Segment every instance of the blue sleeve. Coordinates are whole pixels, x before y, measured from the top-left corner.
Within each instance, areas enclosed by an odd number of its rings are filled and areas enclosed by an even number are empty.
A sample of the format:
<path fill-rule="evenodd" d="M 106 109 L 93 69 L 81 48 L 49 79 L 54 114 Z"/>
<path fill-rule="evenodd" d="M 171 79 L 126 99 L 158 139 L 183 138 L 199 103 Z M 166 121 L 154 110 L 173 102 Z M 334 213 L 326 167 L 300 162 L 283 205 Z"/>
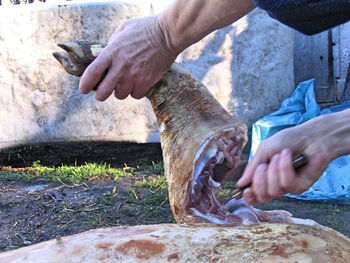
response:
<path fill-rule="evenodd" d="M 266 11 L 272 18 L 276 19 L 282 23 L 295 29 L 305 34 L 310 35 L 318 33 L 346 22 L 350 20 L 350 0 L 253 0 L 254 4 L 258 7 Z"/>

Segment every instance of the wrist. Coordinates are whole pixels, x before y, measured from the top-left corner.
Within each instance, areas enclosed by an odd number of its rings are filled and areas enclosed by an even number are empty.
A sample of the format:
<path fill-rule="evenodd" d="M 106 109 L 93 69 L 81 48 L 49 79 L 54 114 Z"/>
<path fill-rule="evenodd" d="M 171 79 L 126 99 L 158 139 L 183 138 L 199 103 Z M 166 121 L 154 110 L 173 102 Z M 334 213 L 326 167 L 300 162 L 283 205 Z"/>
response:
<path fill-rule="evenodd" d="M 234 22 L 248 13 L 255 8 L 254 4 L 249 0 L 222 0 L 218 1 L 214 0 L 191 0 L 190 2 L 183 0 L 177 0 L 160 14 L 158 18 L 161 27 L 164 33 L 167 42 L 170 48 L 179 54 L 187 47 L 195 43 L 213 31 L 226 26 Z"/>
<path fill-rule="evenodd" d="M 330 152 L 334 159 L 343 155 L 350 154 L 350 109 L 343 111 L 331 114 L 325 115 L 329 117 L 328 118 L 329 134 L 328 133 L 329 141 L 329 148 Z"/>
<path fill-rule="evenodd" d="M 165 10 L 157 16 L 157 22 L 162 32 L 164 39 L 165 42 L 170 53 L 174 55 L 175 56 L 179 55 L 186 47 L 181 38 L 179 38 L 171 24 L 172 24 L 167 14 L 167 10 Z"/>
<path fill-rule="evenodd" d="M 326 152 L 327 157 L 330 161 L 343 155 L 350 154 L 350 110 L 346 110 L 334 113 L 320 116 L 313 119 L 305 123 L 306 128 L 305 130 L 307 134 L 308 140 L 307 144 L 310 145 L 314 143 L 318 144 L 322 150 Z"/>

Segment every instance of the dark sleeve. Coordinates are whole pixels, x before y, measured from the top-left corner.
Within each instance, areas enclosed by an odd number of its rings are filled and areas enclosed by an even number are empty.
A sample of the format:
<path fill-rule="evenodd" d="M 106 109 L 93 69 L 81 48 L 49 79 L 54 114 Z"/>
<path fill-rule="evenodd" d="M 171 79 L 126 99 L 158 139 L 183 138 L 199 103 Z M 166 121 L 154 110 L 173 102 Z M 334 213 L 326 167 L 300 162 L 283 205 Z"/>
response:
<path fill-rule="evenodd" d="M 315 34 L 346 22 L 350 20 L 350 0 L 253 0 L 254 4 L 258 7 L 266 11 L 272 18 L 276 19 L 282 23 L 295 29 L 305 34 L 310 35 Z"/>

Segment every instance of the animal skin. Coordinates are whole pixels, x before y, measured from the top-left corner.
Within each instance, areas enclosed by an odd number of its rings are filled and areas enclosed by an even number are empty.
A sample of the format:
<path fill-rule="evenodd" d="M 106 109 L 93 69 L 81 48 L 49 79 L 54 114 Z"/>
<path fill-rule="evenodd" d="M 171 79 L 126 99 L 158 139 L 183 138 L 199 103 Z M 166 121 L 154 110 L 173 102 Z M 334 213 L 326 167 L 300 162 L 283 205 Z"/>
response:
<path fill-rule="evenodd" d="M 225 110 L 202 83 L 175 63 L 156 85 L 149 90 L 147 97 L 150 101 L 157 119 L 158 127 L 160 133 L 165 173 L 168 184 L 169 200 L 173 215 L 178 223 L 203 222 L 221 224 L 248 224 L 266 222 L 294 222 L 291 214 L 286 211 L 261 211 L 246 204 L 243 199 L 238 200 L 234 199 L 222 203 L 217 200 L 216 193 L 221 183 L 231 176 L 240 163 L 241 152 L 247 140 L 247 130 L 246 125 L 240 122 Z M 85 41 L 77 41 L 57 44 L 67 52 L 53 52 L 54 57 L 60 62 L 68 73 L 78 76 L 82 75 L 87 66 L 94 60 L 103 49 L 103 45 L 95 44 Z"/>
<path fill-rule="evenodd" d="M 196 224 L 189 225 L 165 224 L 142 226 L 119 227 L 91 230 L 87 232 L 60 238 L 0 254 L 0 263 L 75 263 L 79 262 L 83 263 L 148 262 L 187 262 L 191 263 L 206 262 L 250 262 L 259 263 L 290 262 L 341 263 L 350 262 L 350 241 L 334 230 L 318 225 L 309 226 L 281 223 L 265 223 L 251 226 L 233 225 Z"/>
<path fill-rule="evenodd" d="M 240 162 L 241 152 L 247 140 L 245 125 L 226 112 L 223 108 L 203 85 L 190 74 L 177 65 L 173 65 L 160 81 L 147 94 L 157 119 L 161 140 L 165 171 L 169 188 L 169 200 L 174 217 L 179 224 L 167 224 L 144 226 L 120 227 L 95 230 L 42 243 L 28 247 L 0 254 L 0 262 L 152 262 L 350 262 L 350 240 L 336 231 L 318 224 L 311 220 L 294 218 L 288 211 L 264 211 L 256 209 L 246 204 L 243 199 L 233 199 L 220 202 L 215 195 L 222 182 L 231 177 Z M 83 41 L 59 44 L 68 53 L 58 52 L 54 53 L 55 58 L 63 65 L 67 72 L 79 76 L 104 47 Z"/>

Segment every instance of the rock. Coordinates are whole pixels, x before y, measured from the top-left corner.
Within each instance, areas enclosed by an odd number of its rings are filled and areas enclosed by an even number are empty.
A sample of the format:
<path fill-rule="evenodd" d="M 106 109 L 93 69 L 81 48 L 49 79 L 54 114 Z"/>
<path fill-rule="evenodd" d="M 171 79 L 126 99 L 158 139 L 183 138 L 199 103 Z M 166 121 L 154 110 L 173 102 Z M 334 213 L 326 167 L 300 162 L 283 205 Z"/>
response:
<path fill-rule="evenodd" d="M 0 115 L 0 149 L 21 144 L 66 141 L 109 141 L 158 142 L 159 138 L 154 115 L 147 99 L 135 100 L 131 98 L 121 101 L 112 97 L 104 102 L 99 102 L 94 99 L 93 94 L 81 95 L 78 90 L 79 79 L 68 75 L 51 55 L 53 51 L 57 51 L 56 43 L 82 39 L 105 43 L 120 23 L 127 18 L 149 15 L 160 11 L 169 1 L 160 2 L 149 0 L 105 2 L 57 5 L 37 5 L 0 7 L 0 16 L 7 18 L 0 21 Z M 187 49 L 178 57 L 178 62 L 190 71 L 206 85 L 227 110 L 249 125 L 261 116 L 278 108 L 282 100 L 290 95 L 293 90 L 293 32 L 270 18 L 262 11 L 256 10 L 232 25 L 211 34 L 195 45 Z"/>

